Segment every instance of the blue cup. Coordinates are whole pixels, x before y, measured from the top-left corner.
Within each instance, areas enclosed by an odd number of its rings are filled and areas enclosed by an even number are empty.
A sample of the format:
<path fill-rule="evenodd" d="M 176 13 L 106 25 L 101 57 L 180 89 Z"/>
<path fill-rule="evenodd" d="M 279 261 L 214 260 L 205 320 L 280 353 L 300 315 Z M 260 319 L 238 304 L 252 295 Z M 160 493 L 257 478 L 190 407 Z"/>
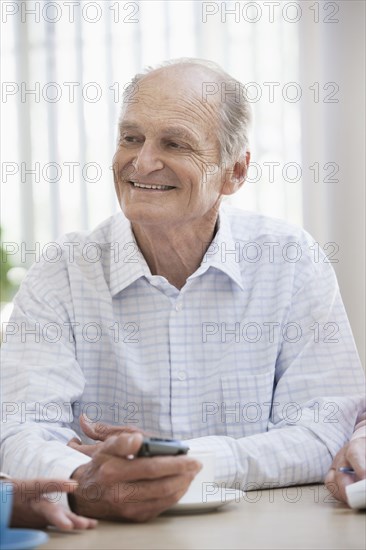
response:
<path fill-rule="evenodd" d="M 11 482 L 6 480 L 0 480 L 0 536 L 3 540 L 3 536 L 9 527 L 11 516 L 13 497 L 14 488 Z"/>

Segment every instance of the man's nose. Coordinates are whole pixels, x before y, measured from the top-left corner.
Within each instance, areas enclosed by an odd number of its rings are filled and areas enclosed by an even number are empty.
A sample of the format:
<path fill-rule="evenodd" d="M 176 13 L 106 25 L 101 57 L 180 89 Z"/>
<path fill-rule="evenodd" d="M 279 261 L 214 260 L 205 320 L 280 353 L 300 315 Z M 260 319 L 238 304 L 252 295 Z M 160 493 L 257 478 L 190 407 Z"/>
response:
<path fill-rule="evenodd" d="M 140 176 L 144 176 L 149 174 L 154 171 L 162 169 L 164 165 L 161 156 L 161 152 L 158 147 L 154 144 L 150 142 L 145 141 L 136 156 L 132 163 L 135 169 L 135 173 Z"/>

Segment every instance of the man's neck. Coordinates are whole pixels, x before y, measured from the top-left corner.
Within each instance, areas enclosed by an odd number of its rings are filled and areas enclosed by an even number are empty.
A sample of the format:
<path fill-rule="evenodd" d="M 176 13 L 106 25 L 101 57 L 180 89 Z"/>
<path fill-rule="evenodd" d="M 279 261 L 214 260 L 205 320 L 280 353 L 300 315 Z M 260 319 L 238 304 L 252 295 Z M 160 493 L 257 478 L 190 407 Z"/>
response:
<path fill-rule="evenodd" d="M 217 212 L 199 223 L 192 222 L 183 226 L 163 227 L 152 225 L 146 226 L 139 224 L 132 224 L 132 228 L 139 247 L 153 275 L 159 275 L 166 278 L 176 288 L 180 289 L 185 285 L 187 278 L 197 270 L 216 232 Z"/>

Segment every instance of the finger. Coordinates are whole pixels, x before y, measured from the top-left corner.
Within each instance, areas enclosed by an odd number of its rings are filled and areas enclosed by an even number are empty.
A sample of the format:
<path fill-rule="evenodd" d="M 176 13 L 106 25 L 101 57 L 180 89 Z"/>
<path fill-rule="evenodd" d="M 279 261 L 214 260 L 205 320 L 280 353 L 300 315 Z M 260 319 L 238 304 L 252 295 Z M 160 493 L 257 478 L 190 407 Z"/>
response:
<path fill-rule="evenodd" d="M 72 512 L 67 511 L 65 512 L 67 517 L 71 521 L 73 525 L 73 529 L 82 529 L 82 530 L 95 528 L 99 522 L 95 519 L 89 518 L 82 516 L 80 516 Z"/>
<path fill-rule="evenodd" d="M 59 479 L 36 478 L 36 479 L 23 480 L 15 479 L 12 480 L 15 494 L 19 494 L 26 500 L 39 499 L 43 494 L 64 492 L 69 493 L 75 491 L 78 486 L 78 481 L 70 479 L 65 480 Z"/>
<path fill-rule="evenodd" d="M 30 508 L 47 524 L 52 525 L 62 530 L 79 529 L 88 529 L 93 528 L 98 524 L 97 520 L 80 516 L 70 511 L 64 509 L 56 503 L 48 501 L 46 498 L 42 498 L 38 501 L 32 501 Z"/>
<path fill-rule="evenodd" d="M 184 475 L 192 475 L 193 477 L 202 469 L 202 464 L 195 459 L 184 456 L 162 457 L 138 458 L 130 461 L 131 466 L 129 470 L 129 475 L 133 476 L 133 479 L 142 480 L 159 480 L 165 477 Z"/>
<path fill-rule="evenodd" d="M 94 456 L 101 455 L 110 455 L 123 458 L 136 458 L 143 442 L 143 437 L 141 433 L 137 432 L 133 434 L 122 434 L 111 436 L 98 448 L 98 453 Z M 201 464 L 195 459 L 185 455 L 181 456 L 169 456 L 143 457 L 138 457 L 140 466 L 148 464 L 157 459 L 164 465 L 169 463 L 170 465 L 177 464 L 191 464 L 190 468 L 197 467 Z M 100 462 L 104 462 L 104 458 L 101 458 Z"/>
<path fill-rule="evenodd" d="M 201 463 L 191 458 L 185 457 L 168 457 L 138 458 L 131 460 L 119 456 L 97 452 L 93 458 L 94 464 L 99 467 L 102 478 L 104 482 L 147 480 L 158 479 L 169 476 L 180 475 L 191 472 L 195 475 L 202 467 Z"/>
<path fill-rule="evenodd" d="M 72 448 L 77 448 L 77 446 L 81 446 L 81 442 L 79 438 L 73 437 L 67 444 L 67 446 L 74 447 Z"/>
<path fill-rule="evenodd" d="M 338 468 L 346 466 L 347 459 L 346 455 L 348 447 L 348 443 L 340 449 L 335 456 L 333 460 L 332 466 L 337 472 Z"/>
<path fill-rule="evenodd" d="M 135 501 L 124 503 L 123 508 L 123 517 L 136 522 L 143 522 L 154 518 L 168 509 L 178 502 L 180 498 L 184 495 L 187 489 L 187 486 L 183 486 L 175 492 L 165 496 L 160 490 L 160 498 L 156 499 L 146 500 L 142 502 Z"/>
<path fill-rule="evenodd" d="M 142 504 L 146 501 L 155 500 L 161 500 L 178 493 L 184 494 L 188 488 L 194 476 L 191 472 L 183 475 L 166 477 L 155 480 L 149 480 L 115 483 L 111 489 L 109 499 L 112 492 L 114 501 L 125 504 L 136 503 Z"/>
<path fill-rule="evenodd" d="M 324 482 L 326 486 L 334 482 L 335 474 L 335 469 L 333 468 L 331 468 L 326 475 Z"/>
<path fill-rule="evenodd" d="M 73 528 L 73 523 L 70 518 L 67 517 L 66 511 L 55 503 L 50 502 L 44 498 L 39 501 L 32 501 L 30 504 L 31 509 L 40 516 L 42 517 L 46 524 L 52 525 L 62 530 L 69 530 Z"/>
<path fill-rule="evenodd" d="M 350 465 L 354 470 L 358 478 L 362 479 L 366 478 L 366 438 L 358 438 L 360 439 L 351 440 L 348 447 L 346 457 Z"/>
<path fill-rule="evenodd" d="M 86 435 L 92 439 L 101 441 L 105 441 L 109 437 L 114 435 L 118 435 L 122 433 L 137 433 L 141 432 L 137 428 L 128 426 L 115 426 L 111 425 L 101 422 L 93 422 L 83 413 L 79 418 L 80 425 L 83 431 Z"/>
<path fill-rule="evenodd" d="M 346 491 L 346 486 L 352 483 L 353 483 L 354 479 L 352 475 L 341 473 L 343 472 L 336 472 L 334 480 L 334 484 L 336 488 L 336 493 L 334 496 L 340 500 L 346 503 L 348 502 Z"/>
<path fill-rule="evenodd" d="M 194 477 L 194 472 L 188 472 L 184 474 L 166 477 L 161 477 L 158 479 L 127 482 L 122 482 L 114 485 L 113 490 L 113 495 L 114 499 L 124 503 L 141 503 L 152 500 L 160 500 L 171 497 L 172 495 L 179 494 L 183 495 L 187 490 Z"/>
<path fill-rule="evenodd" d="M 123 457 L 128 457 L 137 455 L 141 447 L 143 440 L 143 435 L 137 432 L 132 434 L 127 434 L 121 433 L 117 435 L 111 435 L 103 444 L 100 448 L 100 452 L 116 456 Z"/>
<path fill-rule="evenodd" d="M 76 443 L 74 440 L 70 440 L 68 444 L 67 445 L 72 448 L 79 452 L 91 457 L 95 452 L 102 442 L 98 442 L 94 444 L 87 444 L 85 445 L 80 443 Z"/>
<path fill-rule="evenodd" d="M 328 473 L 325 479 L 325 484 L 331 495 L 333 497 L 343 502 L 347 502 L 345 491 L 345 487 L 343 484 L 343 480 L 342 475 L 339 471 L 338 473 L 333 467 Z"/>

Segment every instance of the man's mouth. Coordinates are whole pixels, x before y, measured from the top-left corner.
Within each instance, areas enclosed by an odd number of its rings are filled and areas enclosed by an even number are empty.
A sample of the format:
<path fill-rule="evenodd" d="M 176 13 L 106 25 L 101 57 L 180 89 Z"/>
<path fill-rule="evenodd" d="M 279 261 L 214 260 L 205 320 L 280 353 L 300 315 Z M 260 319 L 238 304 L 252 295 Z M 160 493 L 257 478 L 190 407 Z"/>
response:
<path fill-rule="evenodd" d="M 129 181 L 129 182 L 133 187 L 146 190 L 168 191 L 176 188 L 173 186 L 155 184 L 138 183 L 138 182 Z"/>

